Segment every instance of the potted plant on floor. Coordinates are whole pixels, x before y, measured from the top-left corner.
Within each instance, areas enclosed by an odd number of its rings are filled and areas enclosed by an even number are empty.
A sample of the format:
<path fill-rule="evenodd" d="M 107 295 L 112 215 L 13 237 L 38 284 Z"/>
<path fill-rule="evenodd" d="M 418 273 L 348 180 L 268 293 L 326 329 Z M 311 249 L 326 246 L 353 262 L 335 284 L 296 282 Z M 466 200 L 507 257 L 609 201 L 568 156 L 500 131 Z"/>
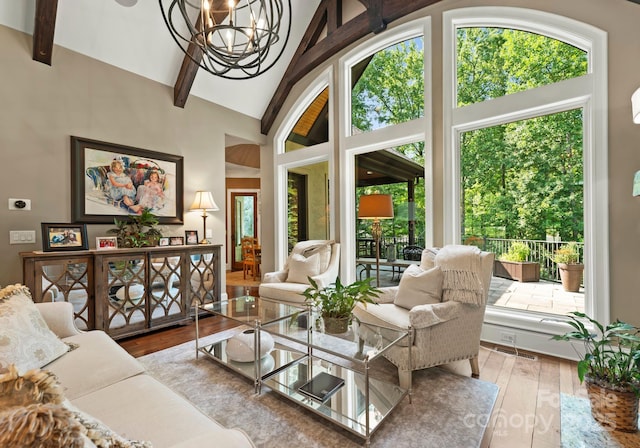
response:
<path fill-rule="evenodd" d="M 593 415 L 595 420 L 616 430 L 635 433 L 638 429 L 638 405 L 640 394 L 640 329 L 624 322 L 617 321 L 605 326 L 581 312 L 573 312 L 568 315 L 569 319 L 568 323 L 574 330 L 561 335 L 556 335 L 552 339 L 567 341 L 582 341 L 586 350 L 577 366 L 580 382 L 585 381 Z M 585 325 L 585 319 L 594 326 L 596 333 L 592 333 Z"/>
<path fill-rule="evenodd" d="M 540 264 L 536 262 L 527 261 L 530 254 L 530 249 L 527 243 L 515 241 L 511 243 L 508 252 L 502 254 L 499 258 L 494 261 L 494 275 L 500 277 L 521 282 L 537 282 L 540 278 Z"/>
<path fill-rule="evenodd" d="M 377 304 L 373 299 L 378 296 L 379 290 L 371 285 L 372 277 L 346 285 L 341 282 L 338 276 L 335 282 L 325 287 L 320 287 L 312 278 L 308 277 L 310 285 L 303 293 L 306 303 L 318 309 L 323 319 L 326 332 L 336 334 L 346 332 L 352 316 L 352 311 L 357 303 L 370 304 Z"/>
<path fill-rule="evenodd" d="M 556 250 L 552 258 L 553 262 L 557 264 L 559 271 L 563 288 L 565 291 L 572 292 L 578 292 L 582 281 L 584 266 L 580 261 L 580 253 L 578 245 L 576 242 L 570 242 Z"/>

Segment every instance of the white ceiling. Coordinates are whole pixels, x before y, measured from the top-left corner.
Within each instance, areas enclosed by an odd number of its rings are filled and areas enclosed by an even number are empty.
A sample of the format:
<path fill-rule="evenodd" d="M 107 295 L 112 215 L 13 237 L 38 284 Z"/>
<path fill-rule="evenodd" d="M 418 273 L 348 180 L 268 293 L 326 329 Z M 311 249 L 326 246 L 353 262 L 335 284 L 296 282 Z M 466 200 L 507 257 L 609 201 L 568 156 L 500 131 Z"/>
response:
<path fill-rule="evenodd" d="M 164 84 L 173 88 L 183 60 L 184 55 L 172 38 L 163 20 L 158 0 L 139 0 L 131 8 L 122 5 L 135 3 L 131 0 L 59 0 L 58 7 L 54 44 L 61 46 Z M 290 38 L 284 53 L 276 65 L 267 72 L 251 80 L 229 80 L 217 77 L 203 70 L 199 70 L 190 93 L 194 95 L 258 119 L 262 117 L 318 5 L 321 0 L 291 0 L 293 17 Z M 31 34 L 34 26 L 35 0 L 1 0 L 0 5 L 0 24 Z M 56 65 L 56 52 L 54 47 L 52 65 Z"/>

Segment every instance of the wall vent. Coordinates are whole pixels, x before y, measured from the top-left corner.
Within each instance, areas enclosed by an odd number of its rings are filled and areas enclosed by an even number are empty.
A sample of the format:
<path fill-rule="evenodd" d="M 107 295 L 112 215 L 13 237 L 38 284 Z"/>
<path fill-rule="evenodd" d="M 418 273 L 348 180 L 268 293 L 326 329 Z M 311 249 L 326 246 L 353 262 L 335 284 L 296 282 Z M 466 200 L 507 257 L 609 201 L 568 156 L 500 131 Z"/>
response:
<path fill-rule="evenodd" d="M 522 358 L 534 361 L 538 360 L 538 356 L 528 353 L 519 351 L 515 348 L 507 347 L 498 346 L 494 347 L 494 351 L 512 356 L 516 356 Z"/>

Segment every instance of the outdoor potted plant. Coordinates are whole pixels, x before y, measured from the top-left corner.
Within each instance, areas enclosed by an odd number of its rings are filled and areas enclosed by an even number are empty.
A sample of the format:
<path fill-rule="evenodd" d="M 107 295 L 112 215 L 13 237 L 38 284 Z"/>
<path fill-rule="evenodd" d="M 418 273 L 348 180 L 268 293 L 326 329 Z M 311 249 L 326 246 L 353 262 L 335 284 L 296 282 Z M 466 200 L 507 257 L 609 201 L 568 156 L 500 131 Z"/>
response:
<path fill-rule="evenodd" d="M 635 433 L 638 429 L 638 405 L 640 394 L 640 329 L 618 320 L 606 326 L 580 312 L 570 312 L 568 323 L 574 330 L 561 335 L 556 335 L 552 339 L 567 341 L 583 341 L 585 352 L 578 363 L 577 369 L 580 382 L 585 382 L 593 416 L 595 420 L 616 430 Z M 593 333 L 585 325 L 585 319 L 593 325 L 597 332 Z"/>
<path fill-rule="evenodd" d="M 341 282 L 338 276 L 335 282 L 325 287 L 320 287 L 312 278 L 308 277 L 310 285 L 303 293 L 306 303 L 318 309 L 324 322 L 324 327 L 326 332 L 336 334 L 346 332 L 352 316 L 352 311 L 357 303 L 370 304 L 376 304 L 373 298 L 378 296 L 379 290 L 371 285 L 372 278 L 368 278 L 346 285 Z"/>
<path fill-rule="evenodd" d="M 564 290 L 570 292 L 578 292 L 582 281 L 584 266 L 580 261 L 580 254 L 578 244 L 575 242 L 570 242 L 556 250 L 552 258 L 552 259 L 558 266 L 562 284 Z"/>
<path fill-rule="evenodd" d="M 120 220 L 116 218 L 114 220 L 116 227 L 107 231 L 110 234 L 115 234 L 118 240 L 118 247 L 142 247 L 155 246 L 162 235 L 160 231 L 155 227 L 159 222 L 156 216 L 148 208 L 144 208 L 138 215 L 129 215 L 128 220 Z"/>
<path fill-rule="evenodd" d="M 523 282 L 537 282 L 540 278 L 540 264 L 536 262 L 527 261 L 530 251 L 529 245 L 523 242 L 513 241 L 507 251 L 494 261 L 494 274 L 495 276 Z"/>

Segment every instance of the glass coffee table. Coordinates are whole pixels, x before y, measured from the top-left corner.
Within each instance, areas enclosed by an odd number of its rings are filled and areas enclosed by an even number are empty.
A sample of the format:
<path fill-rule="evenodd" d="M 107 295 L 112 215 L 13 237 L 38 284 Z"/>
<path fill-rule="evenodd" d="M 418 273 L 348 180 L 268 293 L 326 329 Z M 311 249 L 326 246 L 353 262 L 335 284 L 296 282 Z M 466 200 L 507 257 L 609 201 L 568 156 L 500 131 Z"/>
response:
<path fill-rule="evenodd" d="M 252 363 L 237 363 L 226 356 L 225 349 L 228 339 L 204 346 L 199 345 L 198 325 L 196 321 L 196 350 L 223 364 L 254 381 L 256 393 L 260 393 L 263 386 L 362 438 L 368 446 L 371 436 L 405 397 L 410 397 L 410 388 L 404 389 L 397 384 L 397 376 L 390 380 L 384 375 L 379 375 L 372 363 L 383 355 L 386 350 L 397 344 L 411 344 L 411 329 L 403 331 L 373 325 L 353 323 L 345 334 L 328 334 L 323 331 L 320 318 L 311 307 L 301 308 L 257 297 L 244 296 L 202 306 L 202 310 L 230 318 L 253 328 L 269 333 L 275 341 L 275 348 L 270 354 L 272 359 L 256 356 Z M 260 344 L 256 336 L 255 343 Z"/>

